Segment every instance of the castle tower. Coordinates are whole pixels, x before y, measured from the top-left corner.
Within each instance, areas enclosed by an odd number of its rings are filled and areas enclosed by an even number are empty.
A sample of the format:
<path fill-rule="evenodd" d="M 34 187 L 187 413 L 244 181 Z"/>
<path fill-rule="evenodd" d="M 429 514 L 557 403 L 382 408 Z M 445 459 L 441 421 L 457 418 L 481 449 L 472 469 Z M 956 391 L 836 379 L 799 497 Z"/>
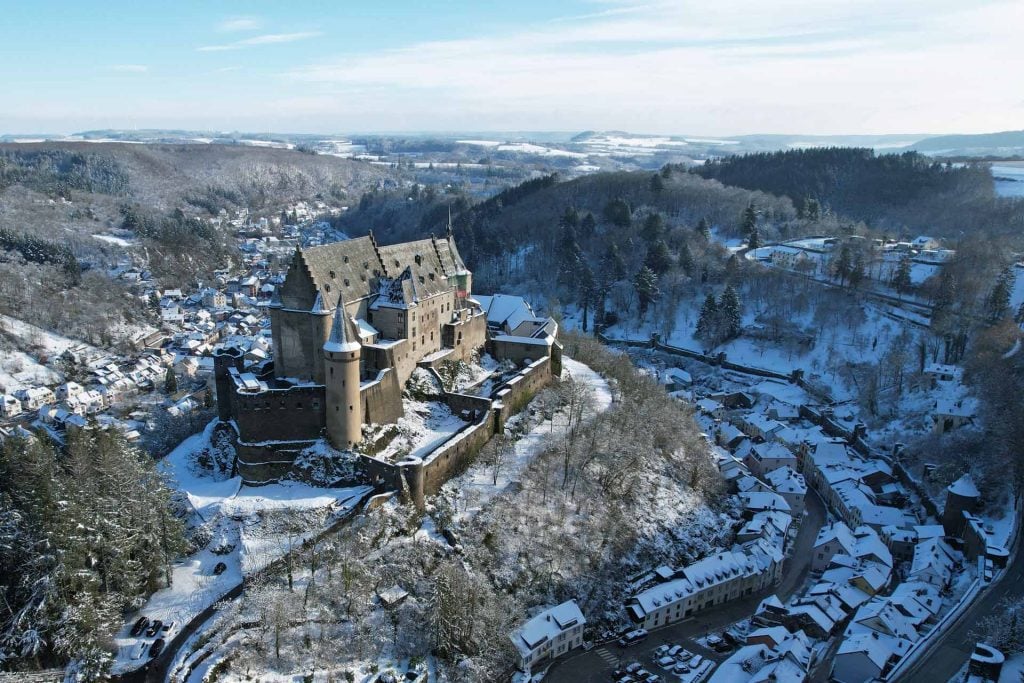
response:
<path fill-rule="evenodd" d="M 327 434 L 332 446 L 342 450 L 348 449 L 361 441 L 361 428 L 362 422 L 360 390 L 360 358 L 361 346 L 356 337 L 350 330 L 343 303 L 339 301 L 327 341 L 323 344 L 325 380 Z"/>

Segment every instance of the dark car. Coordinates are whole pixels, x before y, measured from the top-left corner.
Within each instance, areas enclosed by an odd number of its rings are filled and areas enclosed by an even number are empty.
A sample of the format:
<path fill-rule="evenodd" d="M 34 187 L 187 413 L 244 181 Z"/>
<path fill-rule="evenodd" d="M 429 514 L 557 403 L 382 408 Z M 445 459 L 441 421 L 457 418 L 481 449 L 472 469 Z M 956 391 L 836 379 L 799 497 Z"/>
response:
<path fill-rule="evenodd" d="M 213 570 L 213 575 L 220 575 L 226 571 L 227 565 L 223 562 L 218 562 L 215 566 Z"/>
<path fill-rule="evenodd" d="M 150 657 L 155 657 L 160 654 L 165 645 L 165 641 L 163 638 L 159 638 L 154 641 L 150 648 Z"/>
<path fill-rule="evenodd" d="M 146 637 L 153 637 L 160 631 L 163 624 L 161 620 L 157 619 L 152 621 L 145 633 Z"/>
<path fill-rule="evenodd" d="M 148 617 L 141 616 L 135 623 L 130 631 L 130 635 L 134 637 L 141 635 L 146 628 L 150 623 Z"/>

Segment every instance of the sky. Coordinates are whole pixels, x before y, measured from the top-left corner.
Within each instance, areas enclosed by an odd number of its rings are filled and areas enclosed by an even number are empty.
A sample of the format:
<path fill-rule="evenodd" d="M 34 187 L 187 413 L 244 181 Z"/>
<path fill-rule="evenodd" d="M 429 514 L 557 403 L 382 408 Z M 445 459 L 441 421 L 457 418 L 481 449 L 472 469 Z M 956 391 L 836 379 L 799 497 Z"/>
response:
<path fill-rule="evenodd" d="M 0 133 L 64 133 L 103 128 L 164 128 L 223 131 L 316 133 L 623 130 L 639 133 L 729 135 L 764 133 L 817 134 L 972 133 L 1024 128 L 1024 53 L 1020 43 L 1024 21 L 1024 0 L 513 0 L 242 1 L 0 0 Z"/>

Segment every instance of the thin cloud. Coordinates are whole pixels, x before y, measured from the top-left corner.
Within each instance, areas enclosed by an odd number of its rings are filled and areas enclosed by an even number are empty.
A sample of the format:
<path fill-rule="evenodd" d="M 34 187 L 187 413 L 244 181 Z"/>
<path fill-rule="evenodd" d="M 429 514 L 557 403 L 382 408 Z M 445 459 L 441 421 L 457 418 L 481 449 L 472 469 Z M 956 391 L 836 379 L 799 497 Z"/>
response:
<path fill-rule="evenodd" d="M 257 17 L 249 16 L 240 16 L 227 19 L 219 24 L 218 30 L 222 32 L 236 32 L 256 30 L 262 27 L 263 21 Z"/>
<path fill-rule="evenodd" d="M 238 50 L 256 46 L 289 43 L 321 36 L 323 32 L 314 31 L 310 32 L 300 32 L 276 34 L 266 34 L 219 45 L 200 46 L 196 51 L 206 52 Z"/>
<path fill-rule="evenodd" d="M 113 65 L 111 69 L 118 72 L 127 73 L 144 73 L 148 71 L 148 66 L 137 64 L 120 64 L 118 65 Z"/>

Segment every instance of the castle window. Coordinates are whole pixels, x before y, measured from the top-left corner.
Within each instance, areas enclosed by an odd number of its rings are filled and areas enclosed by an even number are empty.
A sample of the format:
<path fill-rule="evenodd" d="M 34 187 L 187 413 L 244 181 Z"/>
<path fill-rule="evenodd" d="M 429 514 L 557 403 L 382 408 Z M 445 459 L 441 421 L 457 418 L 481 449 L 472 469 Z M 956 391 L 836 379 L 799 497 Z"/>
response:
<path fill-rule="evenodd" d="M 297 402 L 299 403 L 296 403 L 296 409 L 300 410 L 303 408 L 303 404 L 301 402 Z"/>
<path fill-rule="evenodd" d="M 313 401 L 312 403 L 312 407 L 314 410 L 318 410 L 320 407 L 320 405 L 318 401 Z"/>
<path fill-rule="evenodd" d="M 415 257 L 415 261 L 417 265 L 421 265 L 422 259 L 421 255 L 416 253 Z"/>
<path fill-rule="evenodd" d="M 330 292 L 331 289 L 330 284 L 326 284 L 325 283 L 324 288 L 326 292 Z"/>
<path fill-rule="evenodd" d="M 344 263 L 348 263 L 349 261 L 349 257 L 346 255 L 343 256 L 343 261 Z"/>
<path fill-rule="evenodd" d="M 332 377 L 334 373 L 334 368 L 332 365 L 329 369 L 329 373 Z"/>
<path fill-rule="evenodd" d="M 348 278 L 344 279 L 344 283 L 346 287 L 350 285 L 350 282 Z"/>
<path fill-rule="evenodd" d="M 423 284 L 425 283 L 425 279 L 424 276 L 420 275 L 418 278 L 420 283 Z"/>
<path fill-rule="evenodd" d="M 331 279 L 335 279 L 336 275 L 335 271 L 331 270 L 329 273 L 329 275 Z"/>
<path fill-rule="evenodd" d="M 430 280 L 432 280 L 432 282 L 435 278 L 435 274 L 432 272 L 430 272 L 429 275 Z"/>
<path fill-rule="evenodd" d="M 400 262 L 398 259 L 394 259 L 394 263 L 395 267 L 399 267 L 400 266 Z"/>

